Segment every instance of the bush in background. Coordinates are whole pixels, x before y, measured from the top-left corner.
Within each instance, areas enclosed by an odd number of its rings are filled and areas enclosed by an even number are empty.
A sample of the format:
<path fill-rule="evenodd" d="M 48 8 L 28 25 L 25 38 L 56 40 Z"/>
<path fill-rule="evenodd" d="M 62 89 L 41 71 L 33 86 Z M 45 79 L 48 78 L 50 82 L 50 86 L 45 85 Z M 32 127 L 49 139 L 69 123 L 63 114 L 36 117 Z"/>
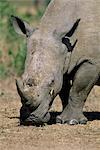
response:
<path fill-rule="evenodd" d="M 18 6 L 18 4 L 16 5 L 16 0 L 15 3 L 11 3 L 13 2 L 8 0 L 4 0 L 0 2 L 0 78 L 5 78 L 12 75 L 17 76 L 15 75 L 20 75 L 23 73 L 25 60 L 26 56 L 26 44 L 25 39 L 17 35 L 14 30 L 11 23 L 10 17 L 12 14 L 16 16 L 16 15 L 19 16 L 25 20 L 31 23 L 34 22 L 38 22 L 42 16 L 44 12 L 46 7 L 50 1 L 51 0 L 43 0 L 43 4 L 41 4 L 41 1 L 37 0 L 32 0 L 33 6 L 34 9 L 34 6 L 37 12 L 34 16 L 30 13 L 28 12 L 24 13 L 24 14 L 18 11 L 17 10 L 19 6 L 20 6 L 20 8 L 24 6 L 23 5 L 21 6 L 20 5 L 20 1 Z M 38 5 L 36 4 L 38 1 Z M 17 2 L 18 3 L 18 0 Z"/>

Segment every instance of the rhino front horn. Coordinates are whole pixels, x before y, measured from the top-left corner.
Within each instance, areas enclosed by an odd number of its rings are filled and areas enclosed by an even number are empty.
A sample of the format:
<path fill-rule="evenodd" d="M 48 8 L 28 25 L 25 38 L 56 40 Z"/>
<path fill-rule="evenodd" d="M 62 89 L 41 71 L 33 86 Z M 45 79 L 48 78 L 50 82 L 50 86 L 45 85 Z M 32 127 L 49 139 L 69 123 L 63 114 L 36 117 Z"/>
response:
<path fill-rule="evenodd" d="M 17 79 L 16 82 L 16 84 L 17 90 L 20 96 L 22 97 L 23 93 L 23 81 L 22 83 L 21 79 Z"/>

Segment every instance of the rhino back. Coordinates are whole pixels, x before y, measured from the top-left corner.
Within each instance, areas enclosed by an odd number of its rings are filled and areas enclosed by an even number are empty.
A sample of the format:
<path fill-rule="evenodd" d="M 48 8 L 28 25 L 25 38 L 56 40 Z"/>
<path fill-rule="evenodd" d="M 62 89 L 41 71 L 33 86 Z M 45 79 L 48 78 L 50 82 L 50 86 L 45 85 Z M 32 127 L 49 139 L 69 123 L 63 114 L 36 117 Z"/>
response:
<path fill-rule="evenodd" d="M 80 0 L 78 4 L 78 9 L 79 15 L 81 19 L 81 21 L 78 29 L 73 38 L 75 41 L 76 37 L 78 40 L 77 44 L 72 54 L 71 59 L 69 70 L 69 72 L 73 69 L 78 61 L 88 59 L 92 61 L 96 64 L 100 64 L 100 7 L 100 1 L 98 0 L 91 0 L 91 4 L 89 0 L 83 0 L 85 1 Z"/>
<path fill-rule="evenodd" d="M 77 30 L 76 31 L 72 39 L 72 36 L 71 38 L 72 42 L 73 41 L 77 38 L 78 40 L 77 44 L 72 54 L 71 60 L 70 67 L 73 68 L 77 61 L 82 58 L 87 59 L 92 59 L 96 61 L 98 61 L 100 56 L 100 43 L 99 45 L 100 39 L 100 0 L 76 0 L 52 0 L 45 14 L 41 20 L 40 27 L 40 29 L 44 32 L 49 32 L 54 33 L 55 31 L 58 35 L 62 36 L 65 32 L 67 33 L 70 29 L 74 23 L 77 19 L 81 18 L 81 20 Z"/>
<path fill-rule="evenodd" d="M 73 1 L 67 0 L 52 0 L 47 9 L 44 15 L 41 20 L 40 25 L 40 30 L 42 30 L 44 32 L 48 32 L 52 34 L 53 33 L 57 33 L 58 35 L 59 36 L 64 33 L 66 33 L 66 31 L 69 31 L 71 27 L 72 27 L 76 20 L 76 16 L 78 15 L 74 15 L 76 12 L 75 8 L 74 8 L 76 4 L 76 1 L 74 0 Z M 68 11 L 71 9 L 73 11 Z"/>

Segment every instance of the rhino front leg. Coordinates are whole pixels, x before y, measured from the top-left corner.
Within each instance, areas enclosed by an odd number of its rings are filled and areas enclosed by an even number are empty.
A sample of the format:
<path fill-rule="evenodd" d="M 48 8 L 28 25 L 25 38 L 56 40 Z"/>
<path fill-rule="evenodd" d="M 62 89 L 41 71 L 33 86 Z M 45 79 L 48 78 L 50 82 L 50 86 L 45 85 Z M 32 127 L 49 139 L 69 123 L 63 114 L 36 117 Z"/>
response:
<path fill-rule="evenodd" d="M 77 71 L 75 75 L 73 80 L 73 84 L 70 91 L 68 104 L 63 111 L 60 116 L 57 116 L 57 120 L 56 118 L 57 123 L 67 123 L 71 125 L 78 124 L 78 123 L 82 124 L 86 124 L 87 120 L 87 119 L 83 114 L 83 109 L 84 103 L 88 95 L 93 87 L 97 81 L 99 77 L 99 72 L 96 67 L 96 66 L 91 63 L 84 63 L 84 64 L 80 66 L 80 67 Z"/>

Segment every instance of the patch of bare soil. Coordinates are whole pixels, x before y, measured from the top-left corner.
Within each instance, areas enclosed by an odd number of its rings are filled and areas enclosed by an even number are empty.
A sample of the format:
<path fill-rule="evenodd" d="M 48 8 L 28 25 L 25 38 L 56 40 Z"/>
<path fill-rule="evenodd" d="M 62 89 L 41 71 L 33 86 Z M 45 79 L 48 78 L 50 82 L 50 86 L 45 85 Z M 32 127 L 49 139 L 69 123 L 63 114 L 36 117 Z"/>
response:
<path fill-rule="evenodd" d="M 20 126 L 19 123 L 19 110 L 21 106 L 20 99 L 18 95 L 17 94 L 15 84 L 13 79 L 11 79 L 4 81 L 0 81 L 0 150 L 27 150 L 25 149 L 32 150 L 73 150 L 71 149 L 78 150 L 100 150 L 100 99 L 99 101 L 100 95 L 100 88 L 96 87 L 93 89 L 88 99 L 84 108 L 84 111 L 86 111 L 85 115 L 87 116 L 89 120 L 87 124 L 88 125 L 79 125 L 75 126 L 63 125 L 56 124 L 46 125 L 42 127 L 28 126 Z M 61 111 L 61 104 L 59 98 L 57 98 L 53 105 L 52 110 L 52 111 L 57 112 Z M 56 115 L 57 114 L 53 113 L 52 113 L 53 119 Z"/>

